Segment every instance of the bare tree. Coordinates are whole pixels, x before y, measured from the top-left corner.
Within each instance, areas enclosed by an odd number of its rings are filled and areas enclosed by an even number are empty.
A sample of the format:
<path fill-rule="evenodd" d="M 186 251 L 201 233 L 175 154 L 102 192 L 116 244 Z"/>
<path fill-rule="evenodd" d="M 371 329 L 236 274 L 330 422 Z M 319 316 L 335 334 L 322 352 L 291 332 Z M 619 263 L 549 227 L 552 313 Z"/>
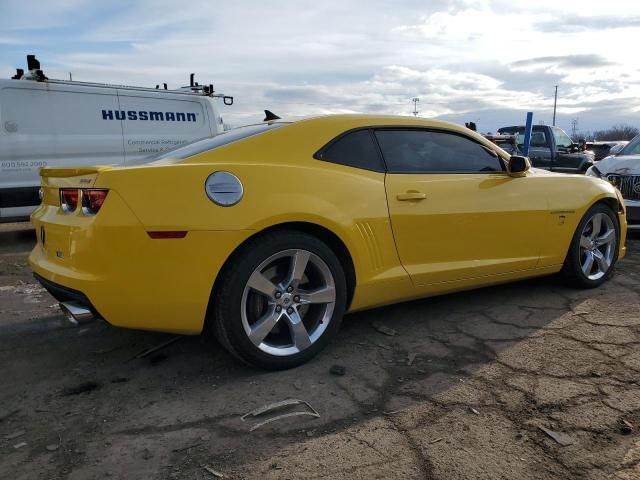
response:
<path fill-rule="evenodd" d="M 640 129 L 624 124 L 619 124 L 613 126 L 608 129 L 593 132 L 593 138 L 598 141 L 621 140 L 630 140 L 636 136 L 640 133 Z"/>

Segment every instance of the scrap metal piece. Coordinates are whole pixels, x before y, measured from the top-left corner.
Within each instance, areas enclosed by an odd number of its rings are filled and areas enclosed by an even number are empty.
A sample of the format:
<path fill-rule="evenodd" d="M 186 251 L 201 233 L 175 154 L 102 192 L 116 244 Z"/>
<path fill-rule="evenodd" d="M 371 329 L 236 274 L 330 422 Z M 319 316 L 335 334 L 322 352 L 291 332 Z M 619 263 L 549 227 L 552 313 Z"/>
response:
<path fill-rule="evenodd" d="M 245 414 L 241 417 L 242 422 L 246 421 L 247 417 L 252 417 L 254 418 L 263 415 L 268 412 L 276 411 L 284 408 L 299 405 L 304 405 L 311 411 L 306 411 L 292 412 L 274 416 L 267 419 L 252 426 L 249 430 L 249 433 L 265 425 L 281 419 L 297 416 L 311 416 L 315 418 L 320 418 L 320 414 L 306 401 L 297 399 L 288 399 L 281 401 L 272 403 L 256 409 Z"/>
<path fill-rule="evenodd" d="M 177 335 L 168 340 L 157 345 L 153 347 L 147 349 L 137 354 L 134 358 L 137 359 L 143 358 L 159 350 L 164 348 L 177 341 L 183 337 L 181 335 Z"/>
<path fill-rule="evenodd" d="M 222 473 L 218 472 L 209 466 L 204 464 L 203 469 L 217 478 L 222 478 L 226 477 Z"/>
<path fill-rule="evenodd" d="M 571 445 L 575 442 L 573 438 L 569 435 L 565 433 L 553 431 L 541 426 L 537 427 L 548 436 L 559 444 L 563 446 L 567 446 Z"/>

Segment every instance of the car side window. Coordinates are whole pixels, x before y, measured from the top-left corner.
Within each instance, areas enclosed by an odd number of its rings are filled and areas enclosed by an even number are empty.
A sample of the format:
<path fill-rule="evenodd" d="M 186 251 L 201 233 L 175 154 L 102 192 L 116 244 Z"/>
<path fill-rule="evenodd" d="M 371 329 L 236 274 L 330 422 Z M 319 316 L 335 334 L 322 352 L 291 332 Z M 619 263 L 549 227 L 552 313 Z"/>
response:
<path fill-rule="evenodd" d="M 370 131 L 367 129 L 350 132 L 338 138 L 318 152 L 315 157 L 319 159 L 348 166 L 380 172 L 384 172 L 385 168 L 376 147 Z"/>
<path fill-rule="evenodd" d="M 572 139 L 562 130 L 556 127 L 552 127 L 552 131 L 555 139 L 556 147 L 565 148 L 570 148 L 573 144 Z"/>
<path fill-rule="evenodd" d="M 389 172 L 394 173 L 461 173 L 498 172 L 503 171 L 502 163 L 495 152 L 464 136 L 440 131 L 420 130 L 376 130 L 376 136 Z"/>

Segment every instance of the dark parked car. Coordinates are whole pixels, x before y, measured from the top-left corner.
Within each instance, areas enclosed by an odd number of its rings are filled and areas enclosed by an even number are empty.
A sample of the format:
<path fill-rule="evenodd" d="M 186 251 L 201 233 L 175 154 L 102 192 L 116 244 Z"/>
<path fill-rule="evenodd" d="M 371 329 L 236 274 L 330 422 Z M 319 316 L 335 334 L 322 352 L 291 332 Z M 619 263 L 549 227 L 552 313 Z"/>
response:
<path fill-rule="evenodd" d="M 535 125 L 532 130 L 529 153 L 529 157 L 533 166 L 538 168 L 567 173 L 584 173 L 593 164 L 595 156 L 593 152 L 584 150 L 584 145 L 576 143 L 561 129 L 555 126 Z M 514 142 L 500 142 L 501 147 L 511 153 L 521 150 L 524 142 L 524 126 L 501 127 L 497 132 L 503 137 L 512 137 Z M 493 140 L 491 136 L 486 137 Z"/>

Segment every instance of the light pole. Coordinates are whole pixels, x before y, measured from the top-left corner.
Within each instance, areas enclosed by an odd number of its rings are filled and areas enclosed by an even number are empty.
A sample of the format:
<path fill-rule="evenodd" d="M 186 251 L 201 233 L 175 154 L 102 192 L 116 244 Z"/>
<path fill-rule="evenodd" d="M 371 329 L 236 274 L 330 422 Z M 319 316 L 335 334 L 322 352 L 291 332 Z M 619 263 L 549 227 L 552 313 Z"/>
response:
<path fill-rule="evenodd" d="M 417 116 L 418 112 L 419 113 L 417 109 L 417 103 L 419 102 L 419 98 L 415 97 L 411 99 L 414 104 L 414 108 L 413 112 L 414 116 Z"/>

